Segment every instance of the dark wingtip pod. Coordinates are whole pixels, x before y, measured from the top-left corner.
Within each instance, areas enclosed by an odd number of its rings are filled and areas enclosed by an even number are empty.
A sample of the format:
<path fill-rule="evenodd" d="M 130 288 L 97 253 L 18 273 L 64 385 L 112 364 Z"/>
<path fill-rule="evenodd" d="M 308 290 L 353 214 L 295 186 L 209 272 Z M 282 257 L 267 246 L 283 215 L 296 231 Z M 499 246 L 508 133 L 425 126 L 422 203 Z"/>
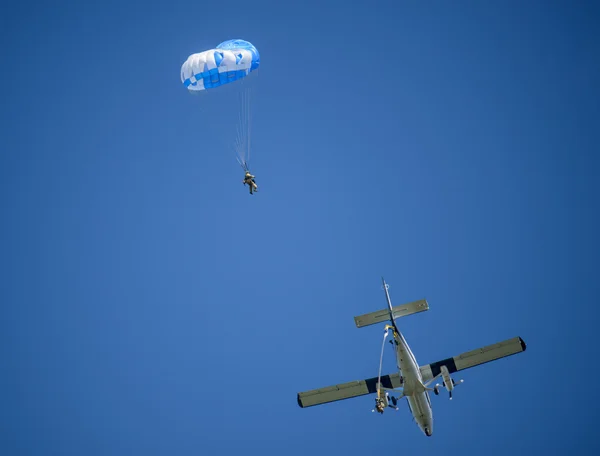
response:
<path fill-rule="evenodd" d="M 523 352 L 524 351 L 525 351 L 527 347 L 525 342 L 524 341 L 520 336 L 519 339 Z"/>

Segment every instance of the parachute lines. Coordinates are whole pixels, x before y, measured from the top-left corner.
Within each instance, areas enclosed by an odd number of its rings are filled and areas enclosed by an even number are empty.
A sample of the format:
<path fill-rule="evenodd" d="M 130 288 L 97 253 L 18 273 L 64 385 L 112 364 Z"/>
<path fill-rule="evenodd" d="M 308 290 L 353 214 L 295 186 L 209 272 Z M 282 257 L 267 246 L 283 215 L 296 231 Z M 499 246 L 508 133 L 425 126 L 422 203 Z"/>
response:
<path fill-rule="evenodd" d="M 244 170 L 248 170 L 251 152 L 252 115 L 253 92 L 254 88 L 245 79 L 239 84 L 243 87 L 239 94 L 239 99 L 238 122 L 236 126 L 236 136 L 234 146 L 238 161 Z"/>

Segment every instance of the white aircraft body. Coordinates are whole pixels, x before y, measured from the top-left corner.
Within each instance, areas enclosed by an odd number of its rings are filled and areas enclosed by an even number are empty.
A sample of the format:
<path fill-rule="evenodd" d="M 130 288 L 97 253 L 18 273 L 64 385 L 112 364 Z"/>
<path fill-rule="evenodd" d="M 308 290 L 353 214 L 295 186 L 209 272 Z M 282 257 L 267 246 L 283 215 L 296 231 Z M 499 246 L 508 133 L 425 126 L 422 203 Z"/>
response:
<path fill-rule="evenodd" d="M 415 421 L 426 436 L 433 436 L 433 416 L 429 390 L 439 395 L 439 387 L 448 389 L 450 399 L 452 399 L 452 392 L 456 385 L 450 374 L 465 369 L 525 351 L 527 346 L 520 336 L 468 352 L 457 356 L 423 366 L 419 366 L 410 348 L 395 322 L 397 318 L 428 310 L 429 306 L 426 300 L 420 300 L 396 307 L 392 306 L 387 283 L 382 279 L 388 305 L 387 309 L 355 317 L 356 326 L 360 328 L 389 320 L 392 324 L 385 327 L 384 343 L 389 330 L 393 332 L 394 340 L 390 342 L 395 344 L 398 373 L 346 383 L 299 393 L 297 399 L 300 407 L 308 407 L 369 394 L 377 392 L 375 411 L 382 413 L 387 406 L 397 410 L 398 399 L 406 397 L 411 412 Z M 429 388 L 429 384 L 439 377 L 443 380 L 442 385 L 436 384 L 434 388 Z M 396 391 L 402 393 L 397 397 L 390 396 L 389 392 Z"/>

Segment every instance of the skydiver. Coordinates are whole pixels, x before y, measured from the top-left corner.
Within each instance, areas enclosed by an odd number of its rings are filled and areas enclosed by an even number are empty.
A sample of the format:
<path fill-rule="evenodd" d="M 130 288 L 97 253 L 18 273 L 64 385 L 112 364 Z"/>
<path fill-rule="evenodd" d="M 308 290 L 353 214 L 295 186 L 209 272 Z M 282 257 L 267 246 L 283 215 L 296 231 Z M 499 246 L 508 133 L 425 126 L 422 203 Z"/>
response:
<path fill-rule="evenodd" d="M 375 400 L 376 404 L 376 408 L 375 408 L 378 413 L 382 414 L 384 413 L 384 409 L 385 407 L 383 401 L 380 399 L 376 398 Z"/>
<path fill-rule="evenodd" d="M 253 192 L 253 191 L 257 190 L 257 185 L 255 182 L 255 176 L 253 175 L 248 171 L 246 171 L 243 183 L 245 185 L 247 184 L 249 187 L 249 191 L 252 196 Z"/>

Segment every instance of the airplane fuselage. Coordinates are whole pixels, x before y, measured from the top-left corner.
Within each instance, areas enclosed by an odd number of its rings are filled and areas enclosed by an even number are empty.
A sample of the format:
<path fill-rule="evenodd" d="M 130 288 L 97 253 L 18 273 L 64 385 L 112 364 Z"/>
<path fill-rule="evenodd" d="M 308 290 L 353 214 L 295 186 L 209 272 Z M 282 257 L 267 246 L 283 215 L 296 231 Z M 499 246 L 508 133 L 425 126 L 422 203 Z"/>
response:
<path fill-rule="evenodd" d="M 396 329 L 394 336 L 396 343 L 396 347 L 397 365 L 403 379 L 403 394 L 407 399 L 411 413 L 419 427 L 427 436 L 431 436 L 433 431 L 433 416 L 429 394 L 423 385 L 423 381 L 419 366 L 414 356 L 402 334 Z"/>
<path fill-rule="evenodd" d="M 397 327 L 392 317 L 392 324 L 394 331 L 394 337 L 396 349 L 397 366 L 403 379 L 403 396 L 406 396 L 410 410 L 416 422 L 425 435 L 431 436 L 433 431 L 433 414 L 429 395 L 424 385 L 420 369 L 418 364 L 413 354 L 404 337 Z M 392 313 L 392 305 L 386 285 L 384 281 L 384 287 L 390 311 Z"/>

